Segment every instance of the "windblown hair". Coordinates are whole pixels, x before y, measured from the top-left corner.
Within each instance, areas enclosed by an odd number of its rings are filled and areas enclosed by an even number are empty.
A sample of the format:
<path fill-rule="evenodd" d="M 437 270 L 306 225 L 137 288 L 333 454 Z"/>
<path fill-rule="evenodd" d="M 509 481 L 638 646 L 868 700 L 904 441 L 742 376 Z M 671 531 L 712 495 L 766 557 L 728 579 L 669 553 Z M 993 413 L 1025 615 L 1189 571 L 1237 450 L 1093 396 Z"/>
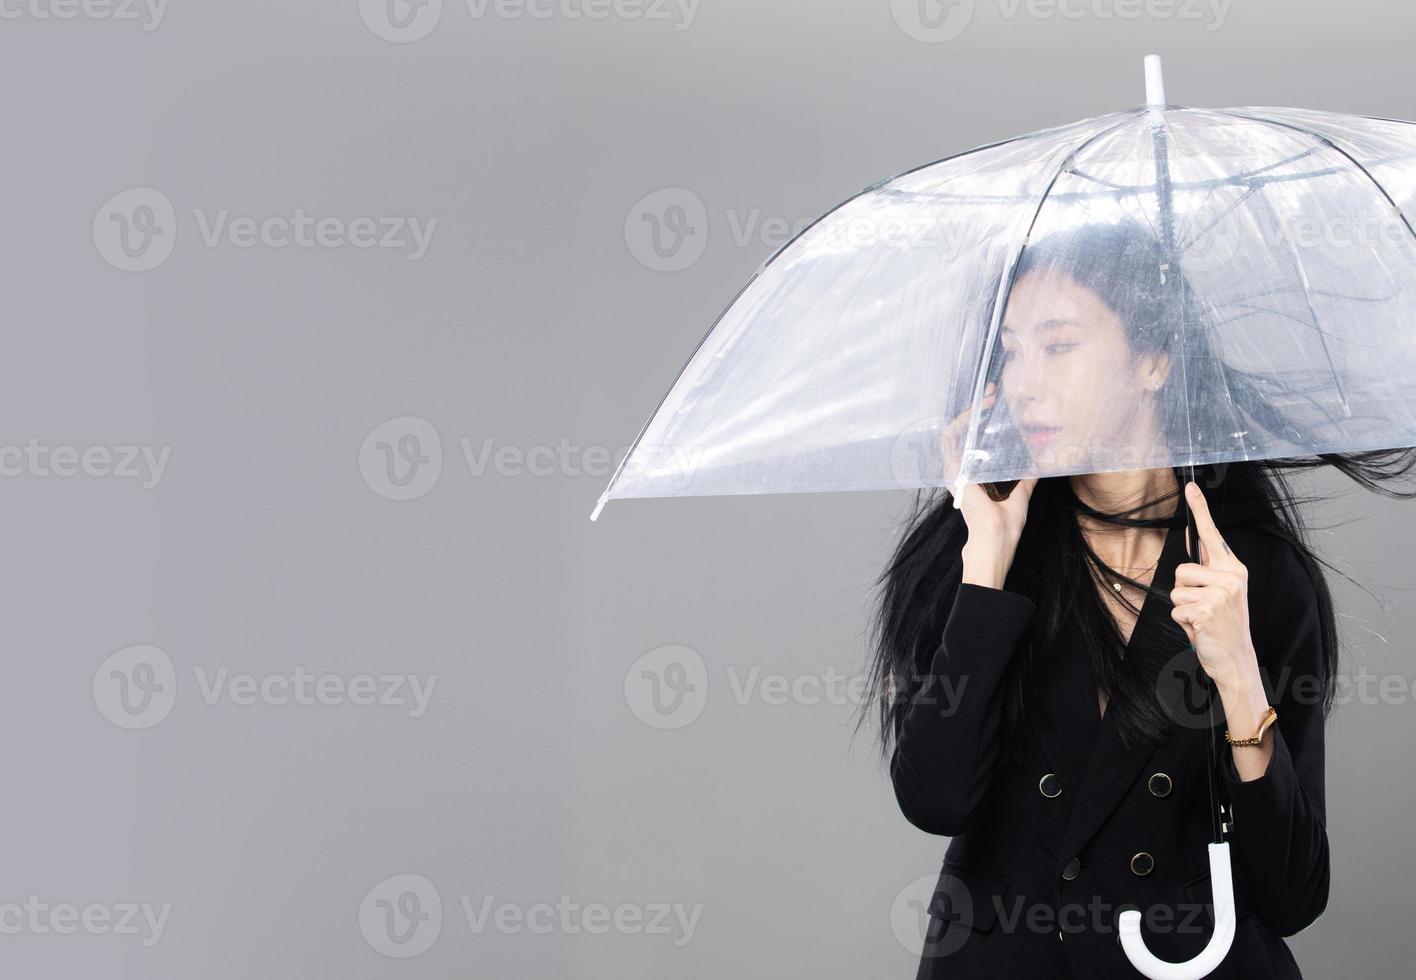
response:
<path fill-rule="evenodd" d="M 1138 516 L 1149 511 L 1171 515 L 1178 489 L 1115 514 L 1094 510 L 1076 497 L 1069 477 L 1044 477 L 1035 486 L 1013 564 L 1013 580 L 1036 605 L 1036 615 L 1004 677 L 1002 741 L 1005 754 L 1015 759 L 1048 664 L 1065 644 L 1082 644 L 1123 742 L 1163 736 L 1175 723 L 1158 698 L 1145 656 L 1130 657 L 1096 585 L 1105 580 L 1126 580 L 1168 606 L 1169 594 L 1111 569 L 1088 544 L 1077 518 L 1129 527 L 1167 527 L 1172 519 Z M 1186 428 L 1185 412 L 1204 392 L 1229 391 L 1236 418 L 1249 417 L 1272 433 L 1298 439 L 1300 429 L 1276 407 L 1273 382 L 1257 383 L 1210 352 L 1207 312 L 1177 265 L 1167 266 L 1163 288 L 1156 271 L 1164 265 L 1164 252 L 1148 230 L 1126 223 L 1093 225 L 1051 236 L 1025 249 L 1013 282 L 1032 271 L 1061 272 L 1105 301 L 1126 326 L 1133 357 L 1168 349 L 1183 335 L 1186 370 L 1172 370 L 1166 384 L 1186 386 L 1185 397 L 1162 398 L 1158 424 L 1169 446 L 1190 445 L 1198 458 L 1217 447 L 1199 445 Z M 901 538 L 877 583 L 882 592 L 870 627 L 872 655 L 857 728 L 874 715 L 882 755 L 887 755 L 910 700 L 929 674 L 952 604 L 967 527 L 948 490 L 919 490 Z M 1282 539 L 1292 546 L 1314 584 L 1323 653 L 1323 715 L 1331 712 L 1338 664 L 1338 644 L 1331 595 L 1304 521 L 1285 471 L 1331 466 L 1366 488 L 1391 497 L 1412 498 L 1416 493 L 1384 486 L 1416 467 L 1416 447 L 1172 467 L 1177 489 L 1192 477 L 1202 488 L 1218 528 L 1241 527 Z M 982 314 L 991 316 L 993 299 L 987 299 Z M 1146 281 L 1158 282 L 1155 289 L 1137 288 Z"/>

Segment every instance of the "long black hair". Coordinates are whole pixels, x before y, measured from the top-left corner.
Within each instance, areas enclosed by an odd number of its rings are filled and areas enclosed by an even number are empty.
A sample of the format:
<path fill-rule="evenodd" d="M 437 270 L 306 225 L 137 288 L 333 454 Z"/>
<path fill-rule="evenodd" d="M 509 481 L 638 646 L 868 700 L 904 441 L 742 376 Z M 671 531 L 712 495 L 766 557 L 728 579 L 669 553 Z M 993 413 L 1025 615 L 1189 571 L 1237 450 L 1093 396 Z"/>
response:
<path fill-rule="evenodd" d="M 1038 607 L 1004 680 L 1002 742 L 1005 753 L 1015 759 L 1044 668 L 1063 644 L 1081 644 L 1123 742 L 1162 736 L 1174 725 L 1141 658 L 1121 655 L 1127 650 L 1095 583 L 1123 579 L 1168 604 L 1168 592 L 1113 570 L 1090 546 L 1077 519 L 1128 527 L 1168 527 L 1174 518 L 1140 515 L 1177 513 L 1176 498 L 1193 471 L 1178 465 L 1161 496 L 1116 513 L 1096 510 L 1077 498 L 1069 477 L 1042 477 L 1035 486 L 1013 564 L 1014 582 Z M 1157 423 L 1168 446 L 1190 444 L 1197 457 L 1221 454 L 1226 447 L 1202 442 L 1229 427 L 1240 431 L 1246 418 L 1277 434 L 1299 438 L 1302 429 L 1278 407 L 1273 379 L 1256 379 L 1225 364 L 1208 346 L 1210 315 L 1178 266 L 1164 263 L 1164 251 L 1151 233 L 1135 223 L 1095 224 L 1047 237 L 1025 249 L 1012 282 L 1031 272 L 1063 273 L 1101 298 L 1125 325 L 1133 356 L 1170 350 L 1183 330 L 1185 370 L 1172 370 L 1165 384 L 1186 386 L 1185 397 L 1163 398 Z M 880 598 L 870 625 L 872 655 L 857 727 L 874 715 L 882 755 L 886 755 L 912 697 L 928 675 L 952 602 L 951 578 L 957 584 L 967 525 L 947 489 L 918 490 L 899 541 L 879 579 Z M 1392 497 L 1415 498 L 1416 493 L 1383 486 L 1416 467 L 1416 447 L 1195 465 L 1193 472 L 1219 528 L 1243 527 L 1290 543 L 1314 584 L 1323 653 L 1323 715 L 1331 713 L 1338 665 L 1338 646 L 1331 594 L 1299 507 L 1309 501 L 1295 494 L 1285 472 L 1330 466 L 1367 488 Z M 1230 396 L 1220 410 L 1239 425 L 1182 429 L 1202 392 L 1227 391 Z M 995 292 L 985 294 L 982 316 L 991 316 Z M 1144 288 L 1145 276 L 1152 276 L 1158 288 Z"/>

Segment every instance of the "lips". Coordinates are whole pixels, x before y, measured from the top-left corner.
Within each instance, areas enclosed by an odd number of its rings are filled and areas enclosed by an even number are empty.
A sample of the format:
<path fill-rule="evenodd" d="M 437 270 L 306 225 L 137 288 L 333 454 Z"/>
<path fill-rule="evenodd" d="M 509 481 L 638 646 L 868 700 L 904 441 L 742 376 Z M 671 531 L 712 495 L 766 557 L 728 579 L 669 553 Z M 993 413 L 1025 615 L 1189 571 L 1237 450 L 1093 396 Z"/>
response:
<path fill-rule="evenodd" d="M 1022 433 L 1029 446 L 1034 449 L 1043 448 L 1051 444 L 1057 438 L 1061 431 L 1060 427 L 1036 426 L 1024 425 L 1022 429 Z"/>

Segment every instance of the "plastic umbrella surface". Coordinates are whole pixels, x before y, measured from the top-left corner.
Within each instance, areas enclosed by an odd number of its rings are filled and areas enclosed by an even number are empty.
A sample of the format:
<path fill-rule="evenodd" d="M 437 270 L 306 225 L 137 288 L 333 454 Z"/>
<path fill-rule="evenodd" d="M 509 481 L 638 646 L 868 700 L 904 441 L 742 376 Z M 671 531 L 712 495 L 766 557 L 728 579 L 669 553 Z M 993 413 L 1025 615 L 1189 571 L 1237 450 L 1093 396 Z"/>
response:
<path fill-rule="evenodd" d="M 1416 446 L 1416 241 L 1416 122 L 1289 108 L 1193 109 L 1166 101 L 1158 57 L 1146 57 L 1146 104 L 973 149 L 875 184 L 818 219 L 767 260 L 713 325 L 646 423 L 591 512 L 592 521 L 613 498 L 950 487 L 956 508 L 964 486 L 1057 476 Z M 1120 914 L 1117 935 L 1130 964 L 1151 980 L 1199 980 L 1226 957 L 1236 929 L 1230 846 L 1212 806 L 1215 839 L 1208 846 L 1216 923 L 1206 948 L 1184 963 L 1163 962 L 1148 950 L 1135 909 Z M 1211 741 L 1208 771 L 1213 801 L 1215 763 Z"/>
<path fill-rule="evenodd" d="M 1038 477 L 1403 447 L 1416 444 L 1416 140 L 1412 122 L 1291 108 L 1190 108 L 1165 101 L 1155 60 L 1146 104 L 970 150 L 874 184 L 818 219 L 765 261 L 703 339 L 625 456 L 590 516 L 613 498 L 951 487 Z"/>

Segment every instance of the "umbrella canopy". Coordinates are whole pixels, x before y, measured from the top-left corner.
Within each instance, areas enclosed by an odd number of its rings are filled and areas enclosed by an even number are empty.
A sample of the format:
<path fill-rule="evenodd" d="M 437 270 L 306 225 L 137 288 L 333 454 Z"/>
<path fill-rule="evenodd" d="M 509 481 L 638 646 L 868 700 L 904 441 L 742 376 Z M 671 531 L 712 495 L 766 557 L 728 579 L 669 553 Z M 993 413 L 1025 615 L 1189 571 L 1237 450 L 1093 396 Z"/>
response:
<path fill-rule="evenodd" d="M 1416 446 L 1416 243 L 1416 122 L 1286 108 L 1197 109 L 1167 103 L 1157 56 L 1146 57 L 1147 104 L 970 150 L 873 185 L 816 220 L 766 261 L 705 336 L 636 439 L 591 513 L 593 521 L 609 498 L 950 487 L 956 508 L 965 485 L 1109 471 L 1189 466 L 1275 458 Z M 1185 963 L 1162 962 L 1148 950 L 1136 909 L 1120 914 L 1118 937 L 1131 964 L 1151 980 L 1195 980 L 1212 972 L 1230 949 L 1236 927 L 1229 847 L 1215 804 L 1215 748 L 1208 739 L 1213 842 L 1208 845 L 1216 922 L 1207 947 Z"/>
<path fill-rule="evenodd" d="M 1038 477 L 1402 447 L 1416 444 L 1416 271 L 1416 123 L 1290 108 L 1195 109 L 1166 103 L 1155 61 L 1147 104 L 976 148 L 874 184 L 815 221 L 765 262 L 707 333 L 636 439 L 590 515 L 614 498 L 946 487 Z"/>

